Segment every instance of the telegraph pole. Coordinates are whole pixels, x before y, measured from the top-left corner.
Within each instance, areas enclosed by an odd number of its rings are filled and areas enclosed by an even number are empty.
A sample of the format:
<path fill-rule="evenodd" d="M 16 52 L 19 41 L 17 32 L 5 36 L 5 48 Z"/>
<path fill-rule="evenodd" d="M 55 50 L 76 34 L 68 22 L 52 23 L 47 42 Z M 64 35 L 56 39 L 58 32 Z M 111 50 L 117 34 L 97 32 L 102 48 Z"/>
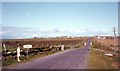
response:
<path fill-rule="evenodd" d="M 115 34 L 116 31 L 114 26 L 114 50 L 116 46 L 116 32 Z"/>

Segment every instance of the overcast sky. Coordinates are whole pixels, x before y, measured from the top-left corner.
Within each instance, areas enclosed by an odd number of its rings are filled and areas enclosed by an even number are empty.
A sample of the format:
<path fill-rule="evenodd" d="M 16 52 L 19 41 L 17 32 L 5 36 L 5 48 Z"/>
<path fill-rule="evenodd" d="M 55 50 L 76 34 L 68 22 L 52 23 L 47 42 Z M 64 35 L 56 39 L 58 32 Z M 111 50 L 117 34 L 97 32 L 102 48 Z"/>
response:
<path fill-rule="evenodd" d="M 113 35 L 113 27 L 117 27 L 115 28 L 118 29 L 118 3 L 116 2 L 3 2 L 2 5 L 2 22 L 3 30 L 1 33 L 3 38 L 24 38 L 43 37 L 47 37 L 64 36 L 85 36 L 104 35 Z"/>

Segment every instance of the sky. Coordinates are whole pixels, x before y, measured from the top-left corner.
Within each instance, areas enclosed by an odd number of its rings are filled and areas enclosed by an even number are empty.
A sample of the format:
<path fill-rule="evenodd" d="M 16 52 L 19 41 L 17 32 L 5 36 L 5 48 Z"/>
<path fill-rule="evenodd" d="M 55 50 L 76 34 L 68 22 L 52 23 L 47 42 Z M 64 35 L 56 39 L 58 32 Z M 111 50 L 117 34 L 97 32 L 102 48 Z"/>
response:
<path fill-rule="evenodd" d="M 42 37 L 47 37 L 66 36 L 86 36 L 105 35 L 113 35 L 113 27 L 116 27 L 116 31 L 117 33 L 118 25 L 118 3 L 116 2 L 3 2 L 2 5 L 2 30 L 0 34 L 2 34 L 2 38 L 5 39 L 25 38 Z"/>

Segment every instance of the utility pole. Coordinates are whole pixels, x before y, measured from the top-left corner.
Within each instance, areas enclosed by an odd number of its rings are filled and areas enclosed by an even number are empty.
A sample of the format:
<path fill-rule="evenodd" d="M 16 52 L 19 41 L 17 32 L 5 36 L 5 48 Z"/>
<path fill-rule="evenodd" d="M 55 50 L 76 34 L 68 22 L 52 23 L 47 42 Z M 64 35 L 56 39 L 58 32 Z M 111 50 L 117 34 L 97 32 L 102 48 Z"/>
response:
<path fill-rule="evenodd" d="M 115 34 L 116 31 L 114 26 L 114 50 L 116 46 L 116 32 Z"/>

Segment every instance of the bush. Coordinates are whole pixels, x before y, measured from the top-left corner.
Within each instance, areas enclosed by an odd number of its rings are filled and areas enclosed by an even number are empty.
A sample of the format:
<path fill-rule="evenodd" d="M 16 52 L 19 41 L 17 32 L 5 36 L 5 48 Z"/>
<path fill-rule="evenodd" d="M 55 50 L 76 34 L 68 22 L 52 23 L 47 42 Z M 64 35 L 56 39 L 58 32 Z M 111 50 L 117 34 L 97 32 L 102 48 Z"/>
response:
<path fill-rule="evenodd" d="M 98 42 L 94 41 L 96 42 L 93 42 L 92 47 L 94 48 L 98 48 L 102 47 L 102 44 Z"/>

